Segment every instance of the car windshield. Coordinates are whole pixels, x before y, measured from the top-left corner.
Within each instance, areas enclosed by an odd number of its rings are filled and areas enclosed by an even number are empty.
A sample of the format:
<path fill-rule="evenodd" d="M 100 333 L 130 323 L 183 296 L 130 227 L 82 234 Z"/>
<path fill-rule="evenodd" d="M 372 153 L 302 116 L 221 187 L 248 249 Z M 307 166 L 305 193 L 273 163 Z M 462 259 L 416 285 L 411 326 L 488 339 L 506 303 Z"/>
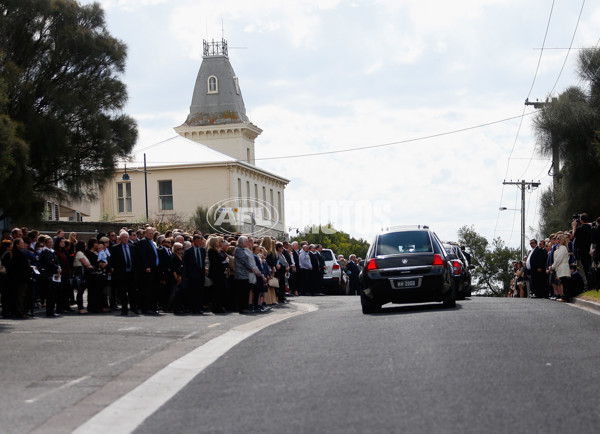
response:
<path fill-rule="evenodd" d="M 331 251 L 327 250 L 322 250 L 321 253 L 322 258 L 326 261 L 331 261 L 333 260 L 333 256 Z"/>
<path fill-rule="evenodd" d="M 399 232 L 383 234 L 379 236 L 377 248 L 377 255 L 386 255 L 407 253 L 428 252 L 432 252 L 432 248 L 429 235 L 427 231 L 402 231 L 404 232 Z"/>

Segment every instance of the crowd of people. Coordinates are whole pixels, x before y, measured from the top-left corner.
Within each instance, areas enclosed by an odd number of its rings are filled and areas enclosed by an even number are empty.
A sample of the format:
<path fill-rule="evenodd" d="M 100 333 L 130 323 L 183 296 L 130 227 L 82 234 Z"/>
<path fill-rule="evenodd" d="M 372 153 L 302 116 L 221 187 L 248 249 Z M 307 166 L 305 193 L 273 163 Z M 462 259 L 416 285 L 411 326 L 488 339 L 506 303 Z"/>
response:
<path fill-rule="evenodd" d="M 320 254 L 322 246 L 300 242 L 278 242 L 272 237 L 255 238 L 245 235 L 225 236 L 221 234 L 204 235 L 198 231 L 191 233 L 175 230 L 162 234 L 149 226 L 135 230 L 127 228 L 98 235 L 85 241 L 78 239 L 75 232 L 66 237 L 61 229 L 53 237 L 25 228 L 17 228 L 3 233 L 0 254 L 0 288 L 3 318 L 30 318 L 43 307 L 47 317 L 56 317 L 68 312 L 83 314 L 118 312 L 122 315 L 159 315 L 163 312 L 201 315 L 208 310 L 216 314 L 230 312 L 248 313 L 268 311 L 273 304 L 286 304 L 289 296 L 322 295 L 325 262 Z"/>
<path fill-rule="evenodd" d="M 510 297 L 517 297 L 546 298 L 559 301 L 568 301 L 572 297 L 576 296 L 587 290 L 598 290 L 598 283 L 600 259 L 600 217 L 593 223 L 587 213 L 574 216 L 572 227 L 566 230 L 557 232 L 544 239 L 530 239 L 531 251 L 520 261 L 513 261 L 514 275 L 511 284 Z"/>

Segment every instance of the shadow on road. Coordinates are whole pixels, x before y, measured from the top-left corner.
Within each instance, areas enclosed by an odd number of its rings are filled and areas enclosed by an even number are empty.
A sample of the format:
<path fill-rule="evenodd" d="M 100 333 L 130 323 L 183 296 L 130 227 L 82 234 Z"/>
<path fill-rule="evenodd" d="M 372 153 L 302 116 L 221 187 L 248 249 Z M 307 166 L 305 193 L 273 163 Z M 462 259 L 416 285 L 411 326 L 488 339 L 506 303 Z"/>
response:
<path fill-rule="evenodd" d="M 387 306 L 382 307 L 382 308 L 372 315 L 377 316 L 391 315 L 400 314 L 407 314 L 427 312 L 434 311 L 447 310 L 449 311 L 458 310 L 462 308 L 458 302 L 455 308 L 450 308 L 444 307 L 442 303 L 429 303 L 427 304 L 419 304 L 397 305 L 392 304 Z"/>

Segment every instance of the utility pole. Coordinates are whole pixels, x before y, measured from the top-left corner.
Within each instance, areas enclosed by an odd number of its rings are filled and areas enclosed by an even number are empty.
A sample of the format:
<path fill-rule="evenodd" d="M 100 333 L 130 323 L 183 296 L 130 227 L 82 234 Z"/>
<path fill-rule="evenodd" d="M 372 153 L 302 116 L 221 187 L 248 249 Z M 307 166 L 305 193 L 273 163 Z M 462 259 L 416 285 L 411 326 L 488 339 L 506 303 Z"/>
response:
<path fill-rule="evenodd" d="M 514 182 L 512 181 L 503 181 L 503 185 L 515 185 L 521 189 L 521 260 L 525 255 L 526 250 L 525 249 L 525 189 L 531 190 L 533 188 L 537 188 L 542 183 L 538 182 L 527 182 L 524 180 Z"/>
<path fill-rule="evenodd" d="M 560 169 L 559 150 L 558 141 L 555 134 L 551 133 L 552 159 L 552 166 L 553 188 L 553 192 L 555 196 L 557 194 L 558 184 L 560 180 Z M 539 109 L 551 103 L 551 102 L 547 100 L 544 102 L 535 101 L 537 102 L 531 102 L 526 98 L 525 103 L 526 106 L 532 106 L 537 109 Z M 556 102 L 556 97 L 551 100 Z"/>

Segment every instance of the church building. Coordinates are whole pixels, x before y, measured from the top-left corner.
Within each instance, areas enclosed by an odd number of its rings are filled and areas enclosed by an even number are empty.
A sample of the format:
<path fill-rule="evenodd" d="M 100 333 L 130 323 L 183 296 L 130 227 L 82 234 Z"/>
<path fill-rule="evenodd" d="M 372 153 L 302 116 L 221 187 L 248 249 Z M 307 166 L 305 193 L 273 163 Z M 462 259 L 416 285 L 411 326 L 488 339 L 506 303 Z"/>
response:
<path fill-rule="evenodd" d="M 183 124 L 174 128 L 178 136 L 157 143 L 138 146 L 133 150 L 132 162 L 119 167 L 114 179 L 107 183 L 98 201 L 92 205 L 91 220 L 112 219 L 118 222 L 140 222 L 147 216 L 151 219 L 165 219 L 176 214 L 187 220 L 193 216 L 199 206 L 209 210 L 208 220 L 218 227 L 221 222 L 231 224 L 240 232 L 278 236 L 285 232 L 284 190 L 290 180 L 257 167 L 255 163 L 255 140 L 263 131 L 248 119 L 238 80 L 229 60 L 226 40 L 204 42 L 203 60 L 195 84 L 189 114 Z"/>

